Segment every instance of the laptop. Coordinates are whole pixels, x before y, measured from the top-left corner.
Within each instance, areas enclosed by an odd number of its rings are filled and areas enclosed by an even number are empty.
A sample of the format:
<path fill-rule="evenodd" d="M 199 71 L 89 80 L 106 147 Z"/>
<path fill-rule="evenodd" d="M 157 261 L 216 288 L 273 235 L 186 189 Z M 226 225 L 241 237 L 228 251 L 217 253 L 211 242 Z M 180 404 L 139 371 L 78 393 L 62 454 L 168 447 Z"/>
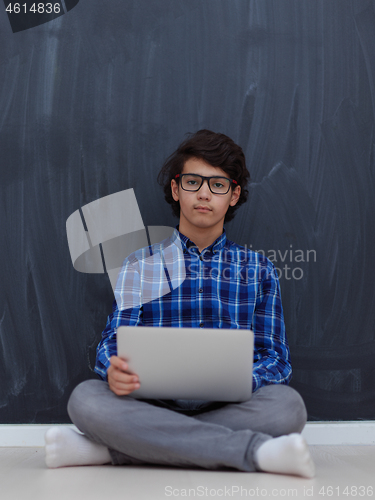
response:
<path fill-rule="evenodd" d="M 254 336 L 253 331 L 242 329 L 209 329 L 120 326 L 117 330 L 117 344 L 118 356 L 127 360 L 130 371 L 138 375 L 141 387 L 131 393 L 131 397 L 145 399 L 186 399 L 216 401 L 239 402 L 250 400 L 252 392 L 252 379 Z"/>

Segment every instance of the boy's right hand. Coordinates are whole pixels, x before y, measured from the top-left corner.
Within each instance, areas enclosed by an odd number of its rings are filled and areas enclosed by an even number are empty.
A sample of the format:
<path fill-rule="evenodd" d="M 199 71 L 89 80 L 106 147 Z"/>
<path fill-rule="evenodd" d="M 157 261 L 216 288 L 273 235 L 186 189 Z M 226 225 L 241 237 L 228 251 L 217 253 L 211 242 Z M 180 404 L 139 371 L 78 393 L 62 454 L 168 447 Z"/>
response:
<path fill-rule="evenodd" d="M 116 395 L 121 396 L 129 394 L 140 387 L 139 379 L 137 375 L 128 371 L 128 366 L 127 362 L 123 359 L 116 356 L 111 356 L 110 361 L 110 366 L 107 371 L 107 375 L 108 383 L 110 388 Z"/>

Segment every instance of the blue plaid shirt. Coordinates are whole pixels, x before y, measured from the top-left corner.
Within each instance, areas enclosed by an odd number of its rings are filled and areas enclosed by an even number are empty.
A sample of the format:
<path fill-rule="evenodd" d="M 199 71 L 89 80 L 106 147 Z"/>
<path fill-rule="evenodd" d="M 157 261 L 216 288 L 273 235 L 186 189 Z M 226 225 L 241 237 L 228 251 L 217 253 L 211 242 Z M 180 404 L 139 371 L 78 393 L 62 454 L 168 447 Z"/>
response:
<path fill-rule="evenodd" d="M 291 377 L 290 354 L 285 331 L 279 284 L 275 267 L 266 257 L 236 244 L 226 238 L 225 230 L 215 242 L 200 253 L 196 245 L 175 228 L 173 236 L 157 244 L 136 251 L 125 260 L 117 281 L 113 311 L 108 318 L 97 352 L 95 372 L 105 381 L 111 356 L 117 354 L 116 329 L 123 325 L 169 327 L 251 329 L 254 333 L 253 391 L 267 384 L 288 384 Z"/>

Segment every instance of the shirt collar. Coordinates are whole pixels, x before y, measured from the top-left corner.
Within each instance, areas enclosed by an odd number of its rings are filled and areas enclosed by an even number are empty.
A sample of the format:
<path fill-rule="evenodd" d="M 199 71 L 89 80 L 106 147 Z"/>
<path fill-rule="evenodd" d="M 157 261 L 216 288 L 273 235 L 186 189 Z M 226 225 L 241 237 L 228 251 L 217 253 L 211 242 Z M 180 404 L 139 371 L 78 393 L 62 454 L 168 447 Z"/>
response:
<path fill-rule="evenodd" d="M 194 242 L 193 242 L 187 237 L 178 230 L 179 226 L 177 225 L 174 230 L 172 237 L 172 241 L 178 240 L 180 243 L 184 251 L 189 252 L 189 248 L 191 252 L 195 247 L 197 254 L 199 253 L 197 248 Z M 205 248 L 203 252 L 211 251 L 213 253 L 219 252 L 225 245 L 226 241 L 226 232 L 223 227 L 223 232 L 209 247 Z"/>

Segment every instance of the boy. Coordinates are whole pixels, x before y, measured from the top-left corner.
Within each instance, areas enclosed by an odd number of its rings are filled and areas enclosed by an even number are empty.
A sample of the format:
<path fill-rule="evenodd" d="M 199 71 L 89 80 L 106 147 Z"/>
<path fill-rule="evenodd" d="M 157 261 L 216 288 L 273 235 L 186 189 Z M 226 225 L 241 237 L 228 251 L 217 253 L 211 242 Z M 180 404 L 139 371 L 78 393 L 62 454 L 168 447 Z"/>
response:
<path fill-rule="evenodd" d="M 223 224 L 234 217 L 234 212 L 247 198 L 246 185 L 249 177 L 242 149 L 226 136 L 206 130 L 201 130 L 187 138 L 166 161 L 158 177 L 159 182 L 164 185 L 165 198 L 180 219 L 172 237 L 158 244 L 130 255 L 125 261 L 117 283 L 115 304 L 97 350 L 96 371 L 102 380 L 91 380 L 81 383 L 72 393 L 68 406 L 70 418 L 85 435 L 63 428 L 49 430 L 46 435 L 46 462 L 49 467 L 97 464 L 161 464 L 185 467 L 196 466 L 208 469 L 232 468 L 243 471 L 264 471 L 314 477 L 314 467 L 307 446 L 300 433 L 306 422 L 306 410 L 301 397 L 287 385 L 291 376 L 290 356 L 285 331 L 278 279 L 273 264 L 266 258 L 227 240 Z M 116 328 L 121 325 L 169 326 L 204 328 L 245 328 L 254 330 L 253 396 L 248 402 L 231 404 L 208 401 L 162 400 L 135 400 L 130 394 L 141 386 L 137 374 L 129 373 L 126 361 L 116 356 Z M 161 296 L 145 301 L 151 281 L 146 278 L 146 256 L 157 254 L 174 256 L 177 246 L 184 251 L 172 261 L 185 268 L 183 283 Z M 154 276 L 162 275 L 157 263 L 165 261 L 161 257 L 151 271 Z M 172 265 L 172 282 L 176 273 Z"/>

